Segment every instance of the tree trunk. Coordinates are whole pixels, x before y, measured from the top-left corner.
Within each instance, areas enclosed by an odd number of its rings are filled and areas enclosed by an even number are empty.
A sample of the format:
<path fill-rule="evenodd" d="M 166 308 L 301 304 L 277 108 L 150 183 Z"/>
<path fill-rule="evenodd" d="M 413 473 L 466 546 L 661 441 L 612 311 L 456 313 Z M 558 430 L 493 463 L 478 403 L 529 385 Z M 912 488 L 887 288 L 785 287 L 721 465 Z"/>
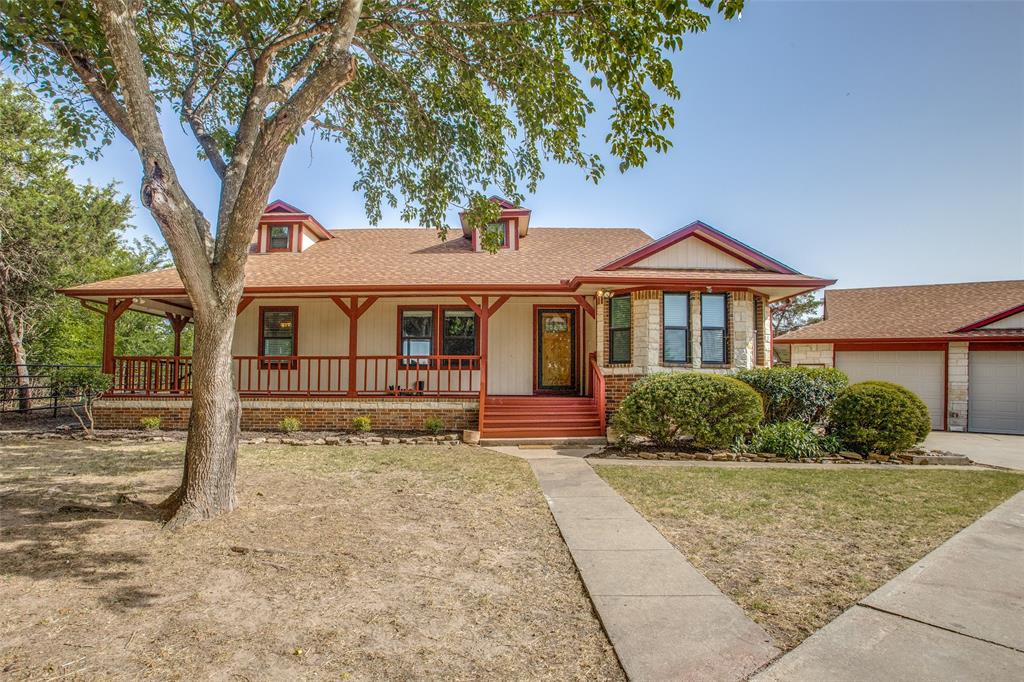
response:
<path fill-rule="evenodd" d="M 233 384 L 233 367 L 231 349 L 234 330 L 236 303 L 220 303 L 215 306 L 197 306 L 194 321 L 194 349 L 192 357 L 192 402 L 186 446 L 184 471 L 181 486 L 160 506 L 169 512 L 168 529 L 176 529 L 196 521 L 206 520 L 232 510 L 235 506 L 235 483 L 236 461 L 240 427 L 240 400 Z"/>
<path fill-rule="evenodd" d="M 0 316 L 2 316 L 6 337 L 11 350 L 15 371 L 16 381 L 18 388 L 18 409 L 22 412 L 27 412 L 31 406 L 31 387 L 27 365 L 27 358 L 23 342 L 24 338 L 23 327 L 15 317 L 14 313 L 7 301 L 3 301 L 0 305 Z"/>

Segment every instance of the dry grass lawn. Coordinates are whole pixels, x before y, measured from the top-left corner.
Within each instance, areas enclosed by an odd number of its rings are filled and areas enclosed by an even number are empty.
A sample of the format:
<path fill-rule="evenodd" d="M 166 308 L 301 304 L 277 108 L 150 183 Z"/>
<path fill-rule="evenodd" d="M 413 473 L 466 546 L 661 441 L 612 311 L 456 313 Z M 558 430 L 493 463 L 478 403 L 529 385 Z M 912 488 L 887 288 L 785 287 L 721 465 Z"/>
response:
<path fill-rule="evenodd" d="M 702 572 L 760 623 L 785 648 L 791 648 L 980 516 L 1024 487 L 1024 475 L 991 471 L 921 470 L 853 470 L 823 471 L 770 468 L 655 467 L 598 465 L 595 470 L 641 512 Z"/>
<path fill-rule="evenodd" d="M 623 679 L 615 656 L 597 621 L 530 470 L 524 462 L 478 449 L 416 446 L 369 448 L 261 446 L 243 448 L 239 470 L 239 509 L 226 517 L 172 534 L 162 530 L 146 508 L 114 501 L 118 491 L 156 502 L 173 488 L 179 475 L 182 445 L 30 441 L 0 444 L 0 679 L 205 679 L 228 680 L 311 679 L 390 680 L 425 679 Z M 237 553 L 232 546 L 276 550 L 271 553 Z M 75 504 L 86 510 L 60 509 Z"/>

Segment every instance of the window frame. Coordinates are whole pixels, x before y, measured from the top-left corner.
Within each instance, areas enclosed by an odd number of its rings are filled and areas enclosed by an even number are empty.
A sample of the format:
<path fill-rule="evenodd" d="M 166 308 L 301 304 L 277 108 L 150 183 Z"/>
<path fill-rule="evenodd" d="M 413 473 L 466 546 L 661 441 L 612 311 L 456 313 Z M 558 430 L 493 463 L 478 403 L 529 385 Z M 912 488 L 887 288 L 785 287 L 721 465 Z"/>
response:
<path fill-rule="evenodd" d="M 730 326 L 729 313 L 729 294 L 724 292 L 701 293 L 701 365 L 727 366 L 730 362 L 729 341 Z M 721 360 L 709 360 L 705 358 L 704 349 L 705 330 L 718 330 L 722 330 L 722 337 L 723 351 Z M 705 324 L 705 307 L 704 302 L 707 297 L 721 298 L 723 307 L 723 327 L 710 327 Z"/>
<path fill-rule="evenodd" d="M 662 293 L 662 364 L 666 366 L 684 366 L 692 364 L 691 339 L 691 297 L 690 292 L 667 291 Z M 678 296 L 685 300 L 685 326 L 667 325 L 665 312 L 666 306 L 666 298 Z M 683 346 L 684 356 L 682 360 L 669 359 L 666 354 L 667 345 L 666 340 L 667 332 L 671 330 L 682 330 L 684 334 L 684 342 Z"/>
<path fill-rule="evenodd" d="M 293 251 L 294 241 L 295 226 L 290 224 L 277 224 L 269 223 L 265 225 L 266 231 L 266 252 L 289 252 Z M 273 247 L 272 242 L 272 233 L 275 228 L 282 228 L 287 230 L 287 245 L 284 247 Z"/>
<path fill-rule="evenodd" d="M 632 295 L 629 293 L 612 296 L 608 301 L 608 365 L 630 365 L 632 362 L 632 331 L 633 323 L 632 314 L 633 310 L 632 301 Z M 613 308 L 613 302 L 618 299 L 627 299 L 629 308 L 629 321 L 626 327 L 614 327 L 612 308 Z M 616 332 L 625 332 L 628 339 L 626 360 L 614 358 L 614 338 Z"/>
<path fill-rule="evenodd" d="M 259 331 L 258 342 L 258 350 L 259 364 L 261 368 L 278 369 L 282 368 L 289 369 L 295 369 L 297 365 L 299 330 L 299 306 L 260 306 L 258 318 Z M 290 312 L 292 316 L 292 355 L 288 356 L 280 355 L 265 355 L 265 312 Z"/>
<path fill-rule="evenodd" d="M 467 306 L 437 304 L 435 305 L 399 305 L 397 313 L 397 346 L 396 353 L 401 359 L 397 366 L 404 367 L 438 368 L 445 369 L 475 369 L 479 368 L 480 342 L 480 317 Z M 447 311 L 459 311 L 470 312 L 474 319 L 474 351 L 471 355 L 478 358 L 463 360 L 448 360 L 439 362 L 435 360 L 429 360 L 423 364 L 408 360 L 403 352 L 403 342 L 405 338 L 403 331 L 403 325 L 404 313 L 409 311 L 427 311 L 431 313 L 431 322 L 432 326 L 430 339 L 431 347 L 430 356 L 447 355 L 442 352 L 444 348 L 444 316 Z"/>
<path fill-rule="evenodd" d="M 473 230 L 472 239 L 472 243 L 474 251 L 483 251 L 483 237 L 482 233 L 492 226 L 503 225 L 504 229 L 504 243 L 498 250 L 506 250 L 513 249 L 512 240 L 517 239 L 517 235 L 513 234 L 512 227 L 514 220 L 506 218 L 501 218 L 485 226 L 481 229 Z"/>

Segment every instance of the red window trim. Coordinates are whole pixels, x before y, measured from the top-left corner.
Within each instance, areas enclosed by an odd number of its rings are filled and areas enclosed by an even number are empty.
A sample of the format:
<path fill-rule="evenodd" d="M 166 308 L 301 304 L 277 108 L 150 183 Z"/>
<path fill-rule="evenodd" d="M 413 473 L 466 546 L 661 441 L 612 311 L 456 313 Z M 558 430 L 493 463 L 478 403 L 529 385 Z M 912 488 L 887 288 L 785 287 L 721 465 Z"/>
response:
<path fill-rule="evenodd" d="M 518 250 L 518 230 L 513 232 L 512 227 L 513 219 L 501 218 L 493 223 L 503 223 L 505 232 L 504 244 L 498 250 L 504 250 L 508 249 Z M 472 235 L 472 247 L 475 252 L 482 249 L 479 240 L 480 230 L 473 230 Z M 512 243 L 512 239 L 516 239 L 516 247 L 513 249 Z"/>
<path fill-rule="evenodd" d="M 261 368 L 274 368 L 286 364 L 279 360 L 268 360 L 264 358 L 292 357 L 287 363 L 289 369 L 296 369 L 297 361 L 294 357 L 298 355 L 299 327 L 298 323 L 299 317 L 298 306 L 260 306 L 258 318 L 259 331 L 258 352 Z M 264 313 L 269 312 L 291 312 L 293 317 L 293 342 L 292 346 L 293 356 L 272 356 L 264 355 Z"/>
<path fill-rule="evenodd" d="M 266 252 L 294 252 L 294 238 L 296 230 L 294 225 L 266 224 L 265 226 L 266 238 Z M 285 227 L 288 231 L 288 246 L 285 248 L 271 248 L 271 229 L 275 227 Z"/>
<path fill-rule="evenodd" d="M 396 331 L 396 352 L 397 356 L 403 356 L 402 347 L 402 321 L 404 312 L 418 310 L 432 312 L 433 331 L 431 355 L 443 355 L 443 315 L 446 310 L 472 311 L 469 307 L 463 305 L 445 304 L 435 304 L 433 305 L 399 305 L 397 310 Z M 474 355 L 480 355 L 480 323 L 479 316 L 474 314 L 475 325 L 474 330 Z M 479 369 L 479 361 L 473 360 L 472 366 L 466 365 L 463 369 Z M 434 362 L 428 366 L 434 367 Z"/>

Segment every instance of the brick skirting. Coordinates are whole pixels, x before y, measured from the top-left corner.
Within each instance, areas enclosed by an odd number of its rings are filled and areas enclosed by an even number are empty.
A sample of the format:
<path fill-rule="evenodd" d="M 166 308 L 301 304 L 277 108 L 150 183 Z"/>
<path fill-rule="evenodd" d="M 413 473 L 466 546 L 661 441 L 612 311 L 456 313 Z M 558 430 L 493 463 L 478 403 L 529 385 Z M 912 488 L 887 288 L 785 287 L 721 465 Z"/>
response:
<path fill-rule="evenodd" d="M 369 416 L 373 431 L 423 431 L 425 420 L 430 417 L 441 418 L 446 430 L 477 429 L 478 403 L 474 401 L 412 400 L 384 401 L 372 399 L 306 400 L 286 400 L 242 399 L 241 428 L 245 431 L 275 431 L 283 417 L 297 417 L 305 430 L 348 430 L 354 417 Z M 120 428 L 131 429 L 140 428 L 140 418 L 148 416 L 160 416 L 163 429 L 187 429 L 190 408 L 190 400 L 110 399 L 103 399 L 95 404 L 94 411 L 97 428 L 106 429 Z"/>
<path fill-rule="evenodd" d="M 628 393 L 633 384 L 645 375 L 638 373 L 634 374 L 606 374 L 604 378 L 605 382 L 606 415 L 609 421 L 616 411 L 619 405 Z"/>

